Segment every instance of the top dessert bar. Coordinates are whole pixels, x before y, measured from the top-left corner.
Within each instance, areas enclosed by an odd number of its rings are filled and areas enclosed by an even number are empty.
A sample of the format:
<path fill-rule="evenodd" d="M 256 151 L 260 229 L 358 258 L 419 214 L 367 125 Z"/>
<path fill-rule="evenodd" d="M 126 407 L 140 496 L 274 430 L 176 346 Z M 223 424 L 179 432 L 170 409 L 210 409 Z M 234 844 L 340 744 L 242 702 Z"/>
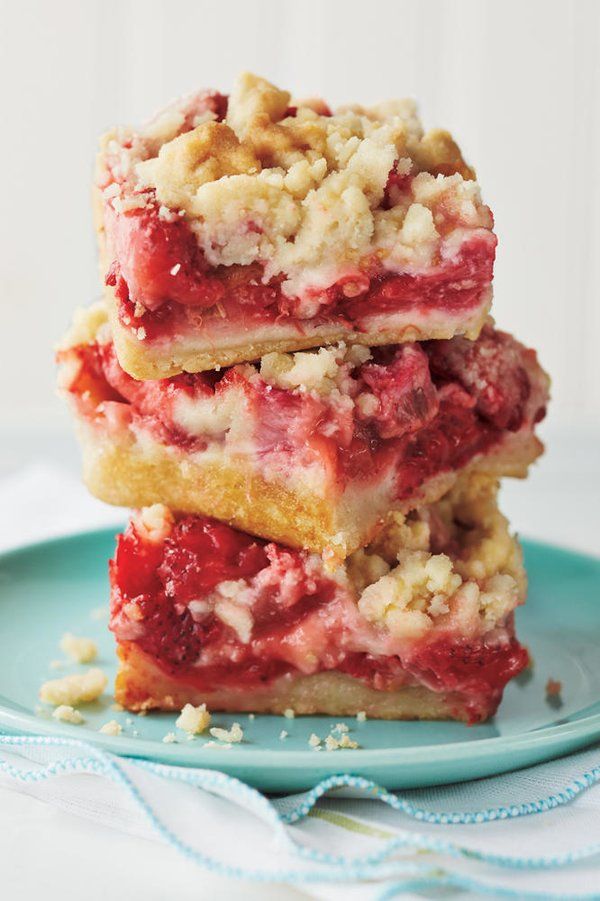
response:
<path fill-rule="evenodd" d="M 115 345 L 120 364 L 134 379 L 162 378 L 256 359 L 272 351 L 288 352 L 342 340 L 370 346 L 460 335 L 476 338 L 489 310 L 496 239 L 490 210 L 482 203 L 475 175 L 448 132 L 437 130 L 424 133 L 411 100 L 391 101 L 370 107 L 350 106 L 333 111 L 321 100 L 292 101 L 290 94 L 251 74 L 241 75 L 230 97 L 206 90 L 174 103 L 140 131 L 120 126 L 103 138 L 95 182 L 95 200 L 102 266 Z"/>

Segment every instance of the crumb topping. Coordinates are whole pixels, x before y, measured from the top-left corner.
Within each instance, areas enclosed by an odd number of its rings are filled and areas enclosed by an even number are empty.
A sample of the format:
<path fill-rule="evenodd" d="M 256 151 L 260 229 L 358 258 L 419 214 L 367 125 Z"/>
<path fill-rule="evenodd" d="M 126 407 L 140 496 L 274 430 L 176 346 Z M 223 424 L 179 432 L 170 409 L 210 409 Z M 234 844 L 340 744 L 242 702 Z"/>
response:
<path fill-rule="evenodd" d="M 347 275 L 350 291 L 363 266 L 373 258 L 390 271 L 418 270 L 456 252 L 468 228 L 492 229 L 491 213 L 482 205 L 473 170 L 465 163 L 455 142 L 446 131 L 437 130 L 424 134 L 413 101 L 396 101 L 369 107 L 353 106 L 331 111 L 320 101 L 291 101 L 290 94 L 247 72 L 239 78 L 229 99 L 224 120 L 208 103 L 196 121 L 175 105 L 149 130 L 116 129 L 104 139 L 98 177 L 106 203 L 123 214 L 156 204 L 166 222 L 184 214 L 208 263 L 213 266 L 262 264 L 264 281 L 281 277 L 284 294 L 302 299 L 299 315 L 313 316 L 320 303 L 314 295 Z"/>
<path fill-rule="evenodd" d="M 359 610 L 370 622 L 383 622 L 392 633 L 408 637 L 419 637 L 433 626 L 433 621 L 438 615 L 449 612 L 449 598 L 455 594 L 462 584 L 460 576 L 452 571 L 452 561 L 445 555 L 431 555 L 426 552 L 411 551 L 399 553 L 399 565 L 376 582 L 366 587 L 359 600 Z"/>
<path fill-rule="evenodd" d="M 341 341 L 338 345 L 320 348 L 316 350 L 291 353 L 273 352 L 262 357 L 260 363 L 260 377 L 268 384 L 284 389 L 295 389 L 300 388 L 306 391 L 315 391 L 321 395 L 327 395 L 334 391 L 348 391 L 350 370 L 366 362 L 371 358 L 371 350 L 367 347 L 359 345 L 348 346 Z"/>
<path fill-rule="evenodd" d="M 83 703 L 89 703 L 99 698 L 106 688 L 108 680 L 105 674 L 99 668 L 92 668 L 83 673 L 72 674 L 58 679 L 46 681 L 41 687 L 39 694 L 41 701 L 58 707 L 62 705 L 74 707 Z"/>
<path fill-rule="evenodd" d="M 160 544 L 170 533 L 174 524 L 174 518 L 172 513 L 169 508 L 162 504 L 154 504 L 140 510 L 135 519 L 135 527 L 139 534 L 146 540 L 154 544 Z"/>
<path fill-rule="evenodd" d="M 511 536 L 506 518 L 499 512 L 496 502 L 498 482 L 484 475 L 472 475 L 466 479 L 460 479 L 455 488 L 438 503 L 408 516 L 397 513 L 391 515 L 387 527 L 371 546 L 352 555 L 348 562 L 349 577 L 361 593 L 358 604 L 360 612 L 369 621 L 386 627 L 393 635 L 404 638 L 421 638 L 434 627 L 459 623 L 463 634 L 493 627 L 510 613 L 524 595 L 525 579 L 520 548 Z M 452 554 L 434 552 L 436 546 L 452 548 Z"/>

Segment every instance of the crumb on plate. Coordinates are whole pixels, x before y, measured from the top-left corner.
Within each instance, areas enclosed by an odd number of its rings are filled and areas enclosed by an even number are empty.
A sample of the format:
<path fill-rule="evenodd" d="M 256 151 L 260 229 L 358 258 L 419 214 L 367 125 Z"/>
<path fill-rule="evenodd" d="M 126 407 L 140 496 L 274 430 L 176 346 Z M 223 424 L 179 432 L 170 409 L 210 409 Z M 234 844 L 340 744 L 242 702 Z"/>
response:
<path fill-rule="evenodd" d="M 546 695 L 549 697 L 555 697 L 561 694 L 562 690 L 562 683 L 560 680 L 556 680 L 550 677 L 547 681 L 545 688 Z"/>
<path fill-rule="evenodd" d="M 188 703 L 182 709 L 179 716 L 176 721 L 176 727 L 186 732 L 190 735 L 200 734 L 206 730 L 210 724 L 211 720 L 211 714 L 207 709 L 206 704 L 202 704 L 196 707 Z"/>
<path fill-rule="evenodd" d="M 68 631 L 62 637 L 60 643 L 60 648 L 62 652 L 75 661 L 83 664 L 90 663 L 97 658 L 98 652 L 96 643 L 91 638 L 76 636 Z"/>
<path fill-rule="evenodd" d="M 227 743 L 238 743 L 242 741 L 243 737 L 243 731 L 239 723 L 234 722 L 229 730 L 222 728 L 214 727 L 209 730 L 211 735 L 219 741 Z"/>
<path fill-rule="evenodd" d="M 113 719 L 104 724 L 99 730 L 100 733 L 111 736 L 115 737 L 121 735 L 122 731 L 122 727 L 120 723 Z"/>
<path fill-rule="evenodd" d="M 81 673 L 72 674 L 58 679 L 46 681 L 40 688 L 39 696 L 41 701 L 56 706 L 66 705 L 74 707 L 82 703 L 89 703 L 98 699 L 105 690 L 108 680 L 105 674 L 99 668 L 93 668 Z"/>
<path fill-rule="evenodd" d="M 69 705 L 64 704 L 59 706 L 52 712 L 52 717 L 58 721 L 78 725 L 84 722 L 84 718 L 78 710 Z"/>

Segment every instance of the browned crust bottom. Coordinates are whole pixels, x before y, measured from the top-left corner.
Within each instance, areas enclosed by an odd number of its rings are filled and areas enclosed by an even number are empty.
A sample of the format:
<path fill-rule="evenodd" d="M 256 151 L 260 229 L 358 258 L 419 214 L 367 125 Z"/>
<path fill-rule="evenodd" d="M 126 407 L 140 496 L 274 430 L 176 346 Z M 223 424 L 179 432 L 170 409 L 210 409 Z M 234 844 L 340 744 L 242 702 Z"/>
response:
<path fill-rule="evenodd" d="M 471 339 L 476 339 L 489 313 L 491 297 L 484 299 L 474 311 L 457 320 L 446 317 L 445 323 L 436 325 L 434 315 L 426 328 L 420 328 L 407 321 L 400 327 L 386 329 L 377 324 L 371 330 L 353 331 L 335 324 L 312 327 L 308 333 L 299 333 L 295 325 L 290 325 L 288 334 L 281 338 L 261 341 L 248 340 L 228 346 L 219 338 L 208 339 L 199 334 L 192 339 L 162 345 L 139 340 L 119 321 L 117 301 L 113 289 L 107 285 L 105 295 L 113 340 L 120 365 L 132 377 L 139 380 L 167 378 L 185 372 L 194 373 L 256 360 L 270 352 L 292 352 L 341 341 L 369 346 L 384 345 L 433 339 L 448 339 L 458 335 L 465 335 Z M 138 323 L 143 327 L 143 317 Z"/>
<path fill-rule="evenodd" d="M 171 711 L 180 710 L 187 703 L 195 705 L 206 703 L 209 710 L 220 711 L 282 714 L 290 708 L 297 715 L 353 716 L 362 711 L 370 718 L 406 720 L 432 720 L 449 719 L 471 721 L 473 717 L 464 696 L 456 692 L 434 692 L 422 686 L 408 686 L 392 691 L 378 691 L 348 675 L 332 671 L 312 675 L 286 676 L 266 688 L 247 690 L 225 690 L 206 692 L 168 676 L 143 652 L 133 644 L 121 643 L 118 649 L 120 664 L 115 687 L 115 700 L 127 709 L 136 712 L 154 709 Z M 478 711 L 484 719 L 494 714 L 497 705 L 490 700 L 489 709 Z"/>
<path fill-rule="evenodd" d="M 304 548 L 320 553 L 326 550 L 339 560 L 369 543 L 378 532 L 390 510 L 399 509 L 405 512 L 418 506 L 435 502 L 452 487 L 460 471 L 443 473 L 430 479 L 411 500 L 394 504 L 386 490 L 377 494 L 376 482 L 368 491 L 335 498 L 321 496 L 298 485 L 267 481 L 244 459 L 223 457 L 217 461 L 195 462 L 183 452 L 172 450 L 149 438 L 141 445 L 128 432 L 118 438 L 107 431 L 83 421 L 79 430 L 83 453 L 84 480 L 91 493 L 106 503 L 135 508 L 161 503 L 179 512 L 213 516 L 247 532 L 294 547 Z M 495 476 L 525 477 L 529 465 L 543 451 L 543 446 L 530 432 L 509 434 L 498 448 L 475 459 L 464 471 L 480 471 Z"/>

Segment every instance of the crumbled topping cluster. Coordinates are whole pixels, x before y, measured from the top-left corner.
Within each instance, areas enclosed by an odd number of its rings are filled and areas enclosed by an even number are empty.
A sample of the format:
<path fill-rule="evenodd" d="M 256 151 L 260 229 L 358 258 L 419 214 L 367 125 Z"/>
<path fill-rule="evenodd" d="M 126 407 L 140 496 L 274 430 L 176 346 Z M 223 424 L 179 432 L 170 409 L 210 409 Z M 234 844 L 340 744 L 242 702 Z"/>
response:
<path fill-rule="evenodd" d="M 143 508 L 137 515 L 135 519 L 135 526 L 138 533 L 142 539 L 154 544 L 158 544 L 164 541 L 167 536 L 171 533 L 174 523 L 174 518 L 172 513 L 169 508 L 162 504 L 157 503 L 151 506 Z"/>
<path fill-rule="evenodd" d="M 348 297 L 361 292 L 361 267 L 370 259 L 393 271 L 419 270 L 435 261 L 443 243 L 448 252 L 457 250 L 467 229 L 492 227 L 491 214 L 482 204 L 473 171 L 467 166 L 449 133 L 438 130 L 424 134 L 413 101 L 396 101 L 367 108 L 354 105 L 332 112 L 321 102 L 292 102 L 290 94 L 253 75 L 242 74 L 229 99 L 225 118 L 220 121 L 218 107 L 207 94 L 184 100 L 168 110 L 145 131 L 118 129 L 105 137 L 97 176 L 106 202 L 121 214 L 157 205 L 163 220 L 187 219 L 208 262 L 214 266 L 262 264 L 265 280 L 284 276 L 283 291 L 303 301 L 298 315 L 314 316 L 318 292 L 343 278 Z M 198 113 L 192 118 L 188 109 L 195 103 Z"/>
<path fill-rule="evenodd" d="M 368 550 L 354 553 L 349 564 L 350 576 L 361 593 L 358 605 L 361 613 L 368 621 L 385 625 L 394 636 L 410 638 L 420 638 L 434 627 L 459 623 L 461 632 L 467 634 L 491 628 L 513 610 L 523 595 L 525 577 L 519 547 L 510 534 L 507 521 L 496 506 L 497 482 L 484 475 L 465 478 L 439 503 L 407 517 L 397 514 L 391 516 L 389 526 Z M 431 552 L 436 547 L 453 547 L 452 555 Z"/>
<path fill-rule="evenodd" d="M 280 353 L 276 352 L 265 355 L 260 362 L 260 377 L 268 384 L 281 388 L 291 390 L 299 388 L 308 391 L 315 391 L 321 395 L 329 394 L 335 390 L 348 392 L 349 387 L 348 382 L 351 370 L 372 358 L 370 348 L 358 345 L 347 346 L 343 341 L 337 345 L 328 347 L 322 347 L 316 350 L 291 353 Z"/>

